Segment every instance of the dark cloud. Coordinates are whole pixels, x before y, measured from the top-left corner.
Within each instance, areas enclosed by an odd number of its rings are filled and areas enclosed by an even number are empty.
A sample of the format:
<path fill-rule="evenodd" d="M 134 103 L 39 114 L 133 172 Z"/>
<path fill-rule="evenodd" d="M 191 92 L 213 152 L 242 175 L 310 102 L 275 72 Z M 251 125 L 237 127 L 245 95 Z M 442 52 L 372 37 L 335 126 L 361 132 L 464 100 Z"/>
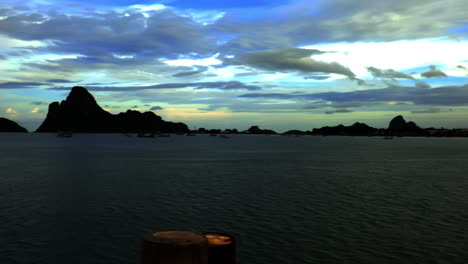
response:
<path fill-rule="evenodd" d="M 308 104 L 301 109 L 312 109 L 331 108 L 341 109 L 346 108 L 356 108 L 364 106 L 369 104 L 365 104 L 362 102 L 349 102 L 339 103 L 322 100 L 319 100 Z"/>
<path fill-rule="evenodd" d="M 326 111 L 325 114 L 329 114 L 342 113 L 349 113 L 353 112 L 353 111 L 346 109 L 336 109 L 338 110 Z"/>
<path fill-rule="evenodd" d="M 160 84 L 148 86 L 129 86 L 125 87 L 109 86 L 88 86 L 87 89 L 91 91 L 135 91 L 142 90 L 165 89 L 190 88 L 199 89 L 206 89 L 229 90 L 259 90 L 263 89 L 260 86 L 248 85 L 244 83 L 236 81 L 229 81 L 227 82 L 206 82 L 184 83 L 174 83 Z M 48 90 L 70 90 L 70 87 L 53 87 Z"/>
<path fill-rule="evenodd" d="M 162 110 L 165 108 L 158 106 L 154 106 L 149 109 L 153 111 L 158 110 Z"/>
<path fill-rule="evenodd" d="M 233 76 L 236 77 L 241 77 L 254 76 L 262 73 L 263 72 L 258 72 L 254 71 L 252 72 L 238 73 Z"/>
<path fill-rule="evenodd" d="M 288 48 L 286 49 L 279 49 L 253 52 L 239 55 L 237 58 L 228 62 L 236 64 L 247 65 L 252 67 L 274 71 L 298 71 L 304 73 L 312 73 L 316 72 L 323 73 L 334 73 L 344 75 L 353 79 L 355 76 L 349 69 L 335 62 L 330 63 L 313 60 L 310 56 L 324 53 L 318 50 L 314 50 L 295 48 Z"/>
<path fill-rule="evenodd" d="M 80 54 L 91 60 L 110 63 L 122 63 L 121 59 L 115 59 L 114 54 L 121 55 L 132 55 L 136 61 L 158 58 L 176 58 L 180 54 L 196 53 L 201 54 L 211 54 L 215 45 L 209 40 L 204 27 L 191 19 L 177 14 L 169 9 L 151 12 L 149 18 L 140 13 L 128 13 L 110 12 L 106 13 L 98 12 L 89 12 L 85 15 L 67 15 L 59 9 L 53 13 L 49 13 L 46 19 L 42 14 L 34 13 L 22 13 L 10 16 L 5 19 L 0 20 L 0 32 L 14 38 L 28 41 L 33 40 L 48 41 L 53 44 L 43 48 L 43 52 L 67 53 Z"/>
<path fill-rule="evenodd" d="M 348 92 L 332 92 L 308 94 L 259 93 L 244 94 L 239 96 L 241 98 L 253 98 L 276 99 L 303 100 L 317 100 L 319 99 L 327 101 L 339 103 L 352 102 L 410 102 L 417 105 L 436 105 L 447 106 L 468 105 L 468 84 L 458 86 L 449 86 L 427 89 L 419 89 L 412 87 L 394 87 L 379 89 L 364 90 Z"/>
<path fill-rule="evenodd" d="M 283 7 L 270 10 L 256 10 L 256 19 L 242 19 L 245 10 L 234 13 L 229 13 L 213 26 L 219 36 L 225 35 L 228 40 L 221 48 L 226 52 L 232 54 L 237 54 L 248 51 L 252 51 L 309 45 L 313 43 L 325 43 L 345 41 L 349 42 L 360 41 L 390 41 L 406 39 L 415 39 L 444 36 L 455 26 L 460 26 L 460 21 L 465 21 L 466 15 L 464 11 L 466 4 L 463 0 L 451 0 L 449 5 L 443 1 L 407 0 L 382 1 L 366 0 L 355 1 L 345 0 L 330 0 L 313 3 L 309 0 L 297 0 Z"/>
<path fill-rule="evenodd" d="M 138 108 L 140 106 L 137 105 L 135 105 L 130 108 Z"/>
<path fill-rule="evenodd" d="M 464 69 L 465 69 L 467 68 L 461 65 L 458 65 L 457 68 Z"/>
<path fill-rule="evenodd" d="M 424 82 L 420 81 L 416 81 L 415 86 L 416 88 L 420 88 L 424 89 L 426 88 L 430 88 L 432 87 L 428 84 Z"/>
<path fill-rule="evenodd" d="M 367 67 L 368 71 L 375 77 L 387 79 L 414 79 L 413 77 L 409 75 L 404 73 L 398 72 L 392 69 L 386 69 L 384 70 L 373 67 Z"/>
<path fill-rule="evenodd" d="M 31 104 L 36 105 L 47 105 L 47 103 L 39 101 L 34 101 L 36 102 L 31 102 Z"/>
<path fill-rule="evenodd" d="M 50 79 L 45 82 L 52 83 L 74 83 L 77 81 L 73 81 L 64 79 Z"/>
<path fill-rule="evenodd" d="M 199 70 L 197 71 L 192 71 L 180 72 L 172 75 L 172 77 L 183 77 L 195 75 L 201 73 L 205 71 Z"/>
<path fill-rule="evenodd" d="M 308 96 L 305 94 L 294 94 L 274 93 L 248 93 L 250 94 L 245 94 L 238 96 L 241 98 L 256 98 L 275 99 L 298 99 L 303 98 Z"/>
<path fill-rule="evenodd" d="M 326 75 L 314 75 L 312 76 L 307 76 L 303 78 L 306 79 L 321 80 L 325 80 L 331 77 L 332 76 Z"/>
<path fill-rule="evenodd" d="M 429 66 L 430 70 L 423 73 L 421 75 L 427 78 L 447 77 L 448 77 L 445 73 L 437 69 L 435 65 L 431 65 Z"/>
<path fill-rule="evenodd" d="M 442 109 L 438 108 L 428 108 L 430 109 L 420 110 L 411 111 L 411 113 L 417 114 L 422 113 L 441 113 L 442 111 Z"/>
<path fill-rule="evenodd" d="M 38 88 L 38 86 L 46 85 L 44 83 L 32 82 L 6 82 L 4 83 L 0 83 L 0 89 L 21 89 L 34 88 Z"/>

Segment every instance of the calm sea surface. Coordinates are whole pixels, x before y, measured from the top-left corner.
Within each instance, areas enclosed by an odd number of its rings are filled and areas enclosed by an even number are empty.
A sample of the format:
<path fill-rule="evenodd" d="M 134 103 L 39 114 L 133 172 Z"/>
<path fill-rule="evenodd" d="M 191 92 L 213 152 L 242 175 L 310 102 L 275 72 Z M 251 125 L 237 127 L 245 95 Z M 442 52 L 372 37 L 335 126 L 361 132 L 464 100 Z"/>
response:
<path fill-rule="evenodd" d="M 57 138 L 51 134 L 0 134 L 0 263 L 70 264 L 83 263 L 139 264 L 139 249 L 141 238 L 151 232 L 174 229 L 184 229 L 198 232 L 217 231 L 232 233 L 238 240 L 238 260 L 239 264 L 310 263 L 393 263 L 468 263 L 468 138 L 396 138 L 392 140 L 363 137 L 317 137 L 233 136 L 229 139 L 206 136 L 187 137 L 174 135 L 169 138 L 129 138 L 116 134 L 77 134 L 70 138 Z"/>

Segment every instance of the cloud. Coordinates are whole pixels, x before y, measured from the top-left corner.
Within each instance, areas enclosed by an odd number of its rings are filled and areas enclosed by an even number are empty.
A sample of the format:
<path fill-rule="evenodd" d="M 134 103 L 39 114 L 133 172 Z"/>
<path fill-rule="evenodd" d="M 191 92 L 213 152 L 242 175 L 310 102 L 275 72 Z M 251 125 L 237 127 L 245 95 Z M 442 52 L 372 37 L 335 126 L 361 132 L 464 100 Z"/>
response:
<path fill-rule="evenodd" d="M 325 80 L 330 78 L 332 76 L 326 75 L 314 75 L 312 76 L 307 76 L 303 78 L 306 79 L 321 80 Z"/>
<path fill-rule="evenodd" d="M 125 11 L 118 12 L 114 11 L 105 12 L 88 10 L 87 14 L 70 14 L 61 9 L 57 9 L 53 12 L 43 13 L 39 10 L 35 13 L 23 13 L 11 15 L 4 19 L 0 20 L 0 32 L 12 38 L 27 41 L 33 40 L 46 41 L 50 44 L 41 48 L 43 52 L 79 54 L 93 60 L 104 61 L 108 63 L 122 63 L 114 54 L 133 57 L 133 61 L 145 61 L 151 58 L 175 58 L 180 54 L 186 54 L 194 52 L 200 54 L 212 54 L 215 44 L 209 40 L 203 25 L 195 22 L 189 17 L 182 16 L 170 9 L 164 9 L 145 13 Z"/>
<path fill-rule="evenodd" d="M 327 108 L 329 107 L 338 109 L 351 108 L 356 108 L 364 106 L 369 104 L 365 104 L 362 102 L 349 102 L 339 103 L 322 100 L 317 100 L 304 106 L 302 109 L 314 109 Z"/>
<path fill-rule="evenodd" d="M 149 109 L 153 111 L 158 110 L 162 110 L 165 108 L 158 106 L 154 106 Z"/>
<path fill-rule="evenodd" d="M 429 66 L 430 70 L 423 73 L 421 75 L 427 78 L 447 77 L 448 77 L 445 73 L 437 69 L 435 65 L 431 65 Z"/>
<path fill-rule="evenodd" d="M 258 98 L 269 99 L 292 100 L 323 100 L 337 103 L 354 102 L 411 102 L 417 105 L 428 105 L 455 106 L 468 105 L 468 84 L 463 85 L 443 86 L 442 87 L 427 89 L 417 89 L 413 87 L 393 87 L 378 89 L 352 91 L 350 92 L 330 92 L 306 94 L 306 93 L 291 94 L 277 93 L 253 93 L 240 95 L 239 98 Z"/>
<path fill-rule="evenodd" d="M 31 109 L 31 113 L 40 113 L 44 112 L 40 110 L 41 109 L 37 107 L 35 108 L 32 110 Z"/>
<path fill-rule="evenodd" d="M 430 109 L 420 110 L 411 111 L 411 113 L 417 114 L 424 113 L 441 113 L 442 111 L 442 109 L 438 108 L 428 108 Z"/>
<path fill-rule="evenodd" d="M 465 69 L 467 68 L 461 65 L 457 65 L 457 68 L 464 69 Z"/>
<path fill-rule="evenodd" d="M 20 89 L 37 88 L 40 86 L 45 85 L 44 83 L 32 82 L 6 82 L 4 83 L 0 83 L 0 89 Z"/>
<path fill-rule="evenodd" d="M 39 101 L 33 101 L 35 102 L 31 102 L 31 104 L 36 105 L 47 105 L 47 103 Z"/>
<path fill-rule="evenodd" d="M 422 81 L 416 81 L 415 86 L 417 88 L 421 88 L 423 89 L 430 88 L 432 87 L 428 84 Z"/>
<path fill-rule="evenodd" d="M 12 108 L 7 108 L 5 111 L 5 113 L 10 115 L 14 115 L 18 112 Z"/>
<path fill-rule="evenodd" d="M 73 81 L 64 79 L 48 79 L 50 80 L 46 80 L 46 82 L 51 83 L 74 83 L 77 81 Z"/>
<path fill-rule="evenodd" d="M 335 62 L 330 63 L 326 62 L 317 61 L 311 58 L 312 55 L 321 54 L 322 52 L 317 50 L 313 50 L 296 48 L 287 48 L 285 49 L 279 49 L 253 52 L 239 55 L 237 58 L 229 62 L 236 64 L 246 65 L 257 68 L 275 71 L 298 71 L 302 73 L 334 73 L 344 75 L 351 78 L 356 77 L 349 69 Z"/>
<path fill-rule="evenodd" d="M 384 2 L 376 2 L 371 0 L 353 1 L 333 0 L 329 2 L 329 7 L 340 5 L 341 8 L 335 12 L 332 16 L 320 22 L 321 26 L 328 28 L 328 37 L 340 40 L 353 40 L 357 39 L 380 40 L 391 40 L 424 38 L 444 35 L 461 21 L 465 21 L 466 17 L 463 13 L 464 5 L 463 0 L 451 0 L 449 5 L 448 3 L 441 1 L 407 0 L 399 0 Z"/>
<path fill-rule="evenodd" d="M 124 86 L 120 87 L 116 86 L 91 86 L 87 87 L 88 90 L 93 91 L 135 91 L 142 90 L 165 89 L 187 88 L 202 89 L 206 89 L 229 90 L 259 90 L 263 89 L 260 86 L 250 85 L 237 81 L 229 81 L 227 82 L 206 82 L 184 83 L 171 83 L 161 84 L 146 86 Z M 51 90 L 71 90 L 67 87 L 53 87 L 47 89 Z"/>
<path fill-rule="evenodd" d="M 353 112 L 353 111 L 346 109 L 336 109 L 338 110 L 326 111 L 325 114 L 329 114 L 342 113 L 349 113 Z"/>
<path fill-rule="evenodd" d="M 388 69 L 384 70 L 373 67 L 367 67 L 368 71 L 375 77 L 387 79 L 414 79 L 413 77 L 409 75 L 404 73 L 398 72 L 392 69 Z"/>
<path fill-rule="evenodd" d="M 200 73 L 204 72 L 203 70 L 200 70 L 196 71 L 192 71 L 180 72 L 172 75 L 172 77 L 183 77 L 195 75 Z"/>

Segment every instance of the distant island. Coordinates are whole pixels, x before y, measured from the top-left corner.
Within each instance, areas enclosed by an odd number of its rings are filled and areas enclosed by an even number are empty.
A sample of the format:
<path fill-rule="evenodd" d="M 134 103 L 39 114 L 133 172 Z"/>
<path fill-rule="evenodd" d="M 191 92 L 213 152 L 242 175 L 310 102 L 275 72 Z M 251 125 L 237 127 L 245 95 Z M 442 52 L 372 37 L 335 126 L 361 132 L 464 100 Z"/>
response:
<path fill-rule="evenodd" d="M 81 133 L 160 133 L 212 134 L 257 134 L 269 135 L 280 134 L 272 130 L 262 129 L 255 124 L 245 131 L 239 131 L 235 128 L 222 130 L 201 128 L 192 132 L 185 123 L 164 121 L 161 117 L 150 111 L 142 113 L 138 111 L 130 110 L 114 115 L 101 108 L 85 87 L 75 86 L 71 90 L 66 99 L 60 102 L 51 102 L 46 118 L 35 132 L 42 132 L 55 133 L 61 131 L 65 131 Z M 468 137 L 468 129 L 451 129 L 421 128 L 413 121 L 408 122 L 399 114 L 391 120 L 387 128 L 375 128 L 363 123 L 357 122 L 350 126 L 339 125 L 315 128 L 310 131 L 290 130 L 281 134 L 285 136 L 291 135 L 296 136 L 304 135 L 323 136 L 386 136 L 463 137 Z M 28 132 L 27 130 L 11 120 L 0 118 L 0 132 Z"/>
<path fill-rule="evenodd" d="M 124 113 L 114 115 L 102 109 L 97 103 L 93 96 L 83 87 L 78 86 L 73 87 L 67 98 L 61 102 L 54 102 L 50 104 L 46 119 L 35 132 L 46 132 L 69 131 L 81 133 L 142 133 L 152 132 L 175 133 L 185 133 L 190 132 L 186 124 L 182 123 L 167 122 L 152 112 L 142 112 L 129 110 Z"/>
<path fill-rule="evenodd" d="M 0 117 L 0 132 L 10 132 L 23 133 L 28 132 L 26 129 L 15 122 L 11 120 L 4 118 Z"/>

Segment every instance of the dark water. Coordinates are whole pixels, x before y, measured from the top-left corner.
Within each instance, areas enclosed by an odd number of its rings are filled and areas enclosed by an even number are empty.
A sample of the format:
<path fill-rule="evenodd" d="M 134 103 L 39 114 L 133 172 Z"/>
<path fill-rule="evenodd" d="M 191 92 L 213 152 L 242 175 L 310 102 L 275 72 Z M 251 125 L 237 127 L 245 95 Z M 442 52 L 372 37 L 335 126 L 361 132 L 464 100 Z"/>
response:
<path fill-rule="evenodd" d="M 238 240 L 238 259 L 240 264 L 307 263 L 468 263 L 468 139 L 397 138 L 393 140 L 362 137 L 313 137 L 235 136 L 228 139 L 207 136 L 158 138 L 154 139 L 128 138 L 121 135 L 75 135 L 70 139 L 57 138 L 50 134 L 0 134 L 0 263 L 99 263 L 128 264 L 139 263 L 139 243 L 144 235 L 155 231 L 177 229 L 200 231 L 221 231 L 234 234 Z"/>

